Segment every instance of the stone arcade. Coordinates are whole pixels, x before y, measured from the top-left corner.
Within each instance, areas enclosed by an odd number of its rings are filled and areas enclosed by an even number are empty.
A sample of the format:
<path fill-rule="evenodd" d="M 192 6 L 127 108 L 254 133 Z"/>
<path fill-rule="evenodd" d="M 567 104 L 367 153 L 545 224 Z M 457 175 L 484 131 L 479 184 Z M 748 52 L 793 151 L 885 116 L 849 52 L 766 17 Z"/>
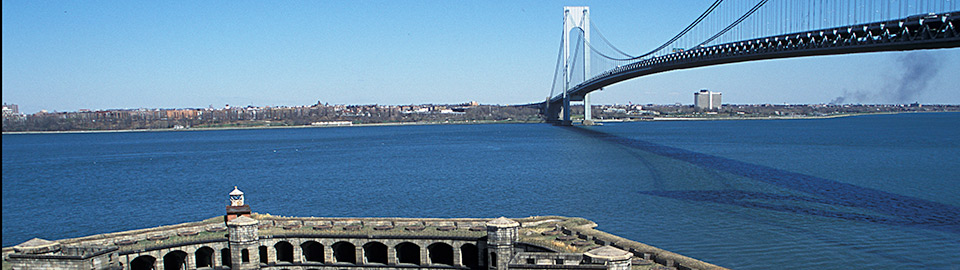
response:
<path fill-rule="evenodd" d="M 236 188 L 230 194 L 231 203 L 224 218 L 161 227 L 54 241 L 33 239 L 3 251 L 5 269 L 73 269 L 96 270 L 103 269 L 158 270 L 207 269 L 322 269 L 326 270 L 395 269 L 531 270 L 539 269 L 639 270 L 650 269 L 724 269 L 717 266 L 595 230 L 596 224 L 581 218 L 555 217 L 531 217 L 514 220 L 503 217 L 491 219 L 337 218 L 288 218 L 252 213 L 244 202 L 243 193 Z"/>

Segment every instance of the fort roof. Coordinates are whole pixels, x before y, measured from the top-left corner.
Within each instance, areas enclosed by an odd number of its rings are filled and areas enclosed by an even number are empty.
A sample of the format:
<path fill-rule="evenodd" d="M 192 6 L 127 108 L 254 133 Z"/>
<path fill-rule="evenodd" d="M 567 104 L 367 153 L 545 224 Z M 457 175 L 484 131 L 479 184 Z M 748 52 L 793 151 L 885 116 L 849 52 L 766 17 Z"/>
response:
<path fill-rule="evenodd" d="M 602 246 L 585 252 L 585 254 L 591 257 L 612 261 L 617 260 L 626 260 L 631 258 L 634 255 L 624 250 L 608 246 Z"/>
<path fill-rule="evenodd" d="M 508 219 L 504 217 L 500 217 L 498 218 L 490 221 L 485 224 L 489 226 L 502 227 L 508 227 L 519 226 L 520 224 L 514 220 Z"/>
<path fill-rule="evenodd" d="M 27 241 L 16 246 L 23 247 L 36 247 L 50 245 L 58 243 L 56 242 L 38 238 L 34 238 L 32 239 Z"/>
<path fill-rule="evenodd" d="M 258 221 L 252 218 L 245 216 L 240 216 L 228 222 L 228 225 L 249 225 L 256 224 L 260 221 Z"/>
<path fill-rule="evenodd" d="M 34 238 L 32 239 L 13 247 L 16 252 L 27 254 L 37 254 L 53 252 L 60 250 L 60 243 L 55 241 L 51 241 L 38 238 Z"/>
<path fill-rule="evenodd" d="M 534 250 L 549 250 L 558 254 L 579 253 L 599 261 L 620 261 L 624 259 L 645 259 L 672 266 L 682 265 L 692 269 L 723 269 L 714 265 L 600 231 L 594 229 L 598 224 L 582 218 L 555 216 L 540 216 L 511 219 L 505 217 L 495 218 L 403 218 L 283 217 L 252 213 L 252 217 L 241 216 L 231 221 L 230 226 L 257 226 L 260 241 L 281 241 L 287 239 L 357 239 L 361 241 L 390 241 L 405 239 L 427 243 L 431 241 L 485 241 L 489 226 L 500 228 L 517 226 L 518 243 Z M 154 228 L 113 233 L 53 241 L 38 239 L 32 239 L 16 247 L 3 249 L 5 257 L 16 249 L 32 250 L 29 246 L 40 246 L 53 243 L 68 246 L 117 246 L 119 255 L 154 254 L 157 259 L 164 255 L 159 252 L 176 247 L 194 245 L 224 245 L 229 239 L 224 233 L 226 229 L 220 218 L 216 217 L 204 221 L 172 225 Z M 270 242 L 265 246 L 272 246 L 276 243 Z M 163 238 L 151 237 L 163 234 Z"/>

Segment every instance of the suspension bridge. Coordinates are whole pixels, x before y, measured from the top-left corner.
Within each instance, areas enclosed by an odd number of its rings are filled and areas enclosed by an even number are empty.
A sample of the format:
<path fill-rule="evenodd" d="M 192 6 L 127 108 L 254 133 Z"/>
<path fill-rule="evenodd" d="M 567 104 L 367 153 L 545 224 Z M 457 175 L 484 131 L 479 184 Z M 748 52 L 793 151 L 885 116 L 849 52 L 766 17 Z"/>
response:
<path fill-rule="evenodd" d="M 635 55 L 629 54 L 610 43 L 595 24 L 591 24 L 589 6 L 564 6 L 563 29 L 552 86 L 546 101 L 537 104 L 547 122 L 563 125 L 572 125 L 570 102 L 583 102 L 585 123 L 592 121 L 589 93 L 622 81 L 668 71 L 749 61 L 812 56 L 891 51 L 902 51 L 960 47 L 960 0 L 811 0 L 807 1 L 767 0 L 753 1 L 715 0 L 703 13 L 675 36 L 646 53 Z M 601 42 L 591 44 L 591 29 Z"/>

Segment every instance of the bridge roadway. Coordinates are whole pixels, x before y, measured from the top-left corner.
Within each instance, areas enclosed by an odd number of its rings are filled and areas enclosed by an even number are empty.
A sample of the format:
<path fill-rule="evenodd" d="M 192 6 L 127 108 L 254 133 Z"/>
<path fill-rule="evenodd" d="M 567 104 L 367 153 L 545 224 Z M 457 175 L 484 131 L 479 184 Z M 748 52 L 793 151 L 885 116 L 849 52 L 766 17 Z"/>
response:
<path fill-rule="evenodd" d="M 571 101 L 582 101 L 586 94 L 625 80 L 668 71 L 732 63 L 772 59 L 828 55 L 890 51 L 901 51 L 960 47 L 960 33 L 956 27 L 960 22 L 960 11 L 944 13 L 912 16 L 901 19 L 831 28 L 759 38 L 698 48 L 642 60 L 609 70 L 573 87 L 567 91 L 567 100 L 561 95 L 553 97 L 546 102 L 540 104 L 541 112 L 545 115 L 547 122 L 569 125 L 571 119 L 560 119 L 561 109 Z"/>

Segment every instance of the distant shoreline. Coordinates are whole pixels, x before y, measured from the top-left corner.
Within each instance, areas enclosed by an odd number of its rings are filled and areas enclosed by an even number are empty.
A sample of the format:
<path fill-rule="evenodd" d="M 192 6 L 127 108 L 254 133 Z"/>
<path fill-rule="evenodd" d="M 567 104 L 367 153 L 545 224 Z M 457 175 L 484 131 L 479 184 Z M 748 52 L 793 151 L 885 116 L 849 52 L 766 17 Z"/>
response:
<path fill-rule="evenodd" d="M 235 127 L 206 127 L 177 129 L 173 128 L 159 129 L 131 129 L 109 130 L 84 130 L 62 131 L 27 131 L 3 132 L 2 135 L 35 134 L 72 134 L 95 133 L 153 132 L 203 131 L 232 130 L 267 129 L 321 128 L 360 127 L 385 126 L 411 126 L 434 125 L 462 125 L 485 124 L 531 124 L 543 122 L 506 121 L 486 120 L 478 120 L 474 121 L 440 122 L 400 122 L 378 123 L 363 123 L 359 124 L 319 126 L 311 125 L 287 126 L 257 126 Z M 948 111 L 942 112 L 890 112 L 837 114 L 820 116 L 779 116 L 757 117 L 657 117 L 650 119 L 594 119 L 598 123 L 654 122 L 659 121 L 718 121 L 741 120 L 793 120 L 816 119 L 826 119 L 872 115 L 888 115 L 910 113 L 943 113 Z"/>
<path fill-rule="evenodd" d="M 82 130 L 60 131 L 25 131 L 3 132 L 2 135 L 35 134 L 73 134 L 96 133 L 115 133 L 138 132 L 169 132 L 194 131 L 242 130 L 257 129 L 285 129 L 308 128 L 330 128 L 353 127 L 390 126 L 412 126 L 435 125 L 461 125 L 484 124 L 508 124 L 531 123 L 539 123 L 537 122 L 505 121 L 485 120 L 477 120 L 475 121 L 437 122 L 400 122 L 378 123 L 367 123 L 344 125 L 308 125 L 286 126 L 248 126 L 214 127 L 183 128 L 179 129 L 175 128 L 155 129 L 129 129 L 107 130 Z"/>
<path fill-rule="evenodd" d="M 886 112 L 864 113 L 849 113 L 818 116 L 779 116 L 757 117 L 727 117 L 705 118 L 654 118 L 654 121 L 706 121 L 729 120 L 793 120 L 816 119 L 827 119 L 875 115 L 885 115 L 908 114 L 940 113 L 959 113 L 955 111 L 901 111 L 899 112 Z"/>
<path fill-rule="evenodd" d="M 908 113 L 927 113 L 925 112 L 879 112 L 875 113 L 851 113 L 816 116 L 778 116 L 756 117 L 701 117 L 691 118 L 679 117 L 657 118 L 655 117 L 653 121 L 703 121 L 726 120 L 791 120 L 814 119 L 826 119 L 850 117 L 869 115 L 888 115 Z"/>

